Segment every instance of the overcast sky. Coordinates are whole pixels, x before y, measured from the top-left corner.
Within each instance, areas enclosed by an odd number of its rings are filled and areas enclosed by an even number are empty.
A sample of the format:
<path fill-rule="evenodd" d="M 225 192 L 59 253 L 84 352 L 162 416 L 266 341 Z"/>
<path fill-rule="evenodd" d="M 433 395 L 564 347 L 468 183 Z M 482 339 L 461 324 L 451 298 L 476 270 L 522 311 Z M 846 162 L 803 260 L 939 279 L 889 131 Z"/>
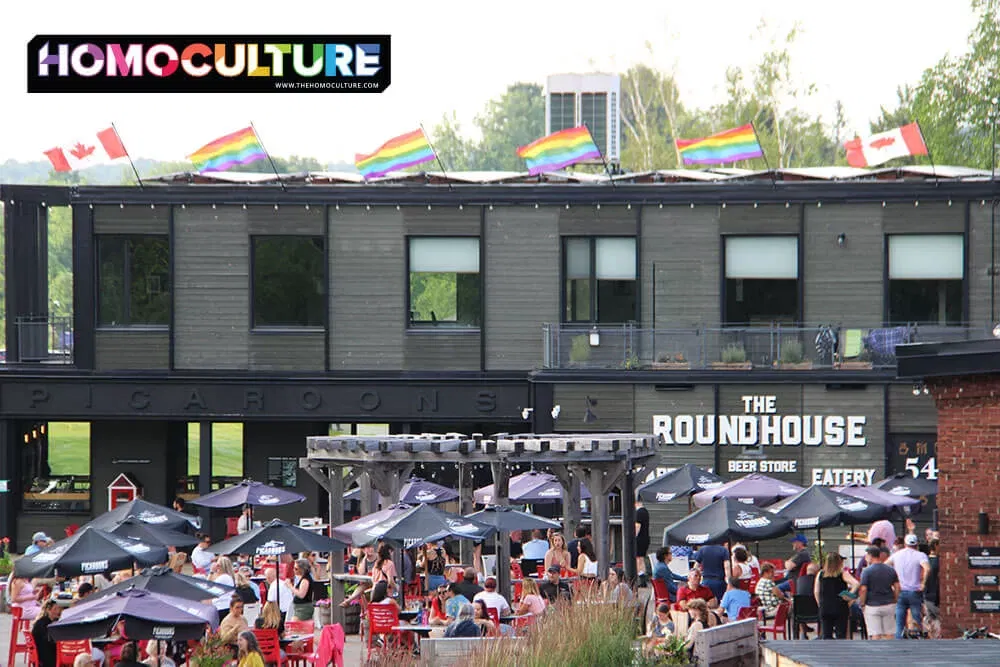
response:
<path fill-rule="evenodd" d="M 385 0 L 375 2 L 296 0 L 292 2 L 216 2 L 173 0 L 169 3 L 113 0 L 97 2 L 7 0 L 0 25 L 1 89 L 0 159 L 41 160 L 43 149 L 90 136 L 113 120 L 132 156 L 178 161 L 204 143 L 254 122 L 269 152 L 276 156 L 309 155 L 324 161 L 346 161 L 423 122 L 429 130 L 451 110 L 467 126 L 487 101 L 516 81 L 545 82 L 546 74 L 603 70 L 622 71 L 639 61 L 676 72 L 685 104 L 703 107 L 722 100 L 727 65 L 753 66 L 765 44 L 751 38 L 761 17 L 778 33 L 799 22 L 803 31 L 792 54 L 801 81 L 815 82 L 819 90 L 810 106 L 829 120 L 835 99 L 844 101 L 852 130 L 867 131 L 867 120 L 878 115 L 880 105 L 894 105 L 896 85 L 918 80 L 922 71 L 947 53 L 963 53 L 975 19 L 966 0 L 943 3 L 920 0 L 904 4 L 882 0 L 795 1 L 791 0 L 720 0 L 688 3 L 659 1 L 561 3 L 513 0 L 502 3 Z M 363 32 L 392 35 L 392 85 L 385 94 L 129 95 L 27 95 L 26 90 L 26 43 L 34 34 L 347 34 Z"/>

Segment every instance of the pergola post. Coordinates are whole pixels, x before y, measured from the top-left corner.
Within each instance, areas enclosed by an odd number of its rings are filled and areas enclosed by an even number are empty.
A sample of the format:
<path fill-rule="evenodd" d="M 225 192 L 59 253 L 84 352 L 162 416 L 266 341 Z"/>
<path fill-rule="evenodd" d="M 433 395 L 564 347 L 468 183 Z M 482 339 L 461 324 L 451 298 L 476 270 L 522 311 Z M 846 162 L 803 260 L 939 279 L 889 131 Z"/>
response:
<path fill-rule="evenodd" d="M 497 542 L 496 552 L 497 574 L 497 589 L 503 593 L 508 600 L 511 598 L 512 592 L 510 573 L 510 564 L 509 533 L 498 533 L 495 538 Z M 489 463 L 494 481 L 494 495 L 493 504 L 503 506 L 509 505 L 509 470 L 506 461 L 501 460 Z"/>
<path fill-rule="evenodd" d="M 557 477 L 563 490 L 563 520 L 564 532 L 567 542 L 575 538 L 575 531 L 581 520 L 581 476 L 570 471 L 569 466 L 563 465 L 553 465 L 550 470 Z"/>
<path fill-rule="evenodd" d="M 336 465 L 327 466 L 328 480 L 328 504 L 330 532 L 332 536 L 332 528 L 342 522 L 344 513 L 344 482 L 343 467 Z M 329 555 L 328 562 L 328 571 L 333 584 L 333 574 L 340 574 L 344 572 L 345 556 L 344 550 L 336 550 Z M 344 598 L 344 587 L 339 585 L 331 585 L 331 609 L 339 612 L 343 611 L 340 605 Z M 336 622 L 343 623 L 342 613 Z"/>
<path fill-rule="evenodd" d="M 609 523 L 609 504 L 607 495 L 604 491 L 606 474 L 603 466 L 595 465 L 588 470 L 588 484 L 591 494 L 591 512 L 593 544 L 598 558 L 598 579 L 605 578 L 610 562 Z"/>
<path fill-rule="evenodd" d="M 401 488 L 412 472 L 414 464 L 410 462 L 392 464 L 371 462 L 366 467 L 367 475 L 372 485 L 383 498 L 389 499 L 389 504 L 398 502 Z M 405 608 L 405 585 L 410 582 L 405 581 L 403 552 L 406 546 L 400 543 L 394 551 L 393 559 L 400 582 L 397 591 L 399 604 L 401 609 Z"/>
<path fill-rule="evenodd" d="M 464 516 L 473 512 L 474 500 L 474 483 L 471 465 L 459 463 L 458 467 L 459 471 L 459 486 L 460 492 L 458 500 L 459 509 L 458 513 Z M 460 542 L 460 559 L 462 563 L 471 563 L 478 571 L 480 569 L 474 561 L 474 549 L 467 539 Z"/>
<path fill-rule="evenodd" d="M 631 462 L 627 462 L 620 486 L 622 507 L 622 539 L 623 569 L 627 581 L 634 582 L 637 577 L 636 533 L 635 528 L 635 498 L 633 474 Z"/>
<path fill-rule="evenodd" d="M 368 515 L 376 511 L 378 502 L 376 499 L 377 492 L 372 482 L 371 476 L 366 466 L 359 479 L 361 512 L 362 516 Z"/>

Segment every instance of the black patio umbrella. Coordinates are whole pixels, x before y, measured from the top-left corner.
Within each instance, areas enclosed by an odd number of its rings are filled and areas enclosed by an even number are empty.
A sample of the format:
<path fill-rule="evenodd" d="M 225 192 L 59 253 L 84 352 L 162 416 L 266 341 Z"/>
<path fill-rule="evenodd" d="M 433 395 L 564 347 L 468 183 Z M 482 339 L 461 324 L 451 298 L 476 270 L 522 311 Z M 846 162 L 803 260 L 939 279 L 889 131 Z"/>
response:
<path fill-rule="evenodd" d="M 792 521 L 794 530 L 817 529 L 817 540 L 821 545 L 821 529 L 828 526 L 847 525 L 853 526 L 860 523 L 867 523 L 890 516 L 894 507 L 876 503 L 838 492 L 825 486 L 813 485 L 797 495 L 783 501 L 768 510 Z M 853 539 L 852 541 L 852 559 L 853 557 Z"/>
<path fill-rule="evenodd" d="M 899 496 L 906 496 L 912 498 L 919 498 L 923 496 L 937 495 L 938 485 L 937 480 L 931 480 L 921 477 L 913 477 L 909 472 L 897 473 L 883 480 L 872 485 L 875 488 Z"/>
<path fill-rule="evenodd" d="M 689 497 L 693 494 L 721 487 L 724 483 L 724 479 L 713 473 L 691 464 L 686 464 L 678 468 L 640 486 L 636 491 L 639 498 L 644 501 L 657 503 L 668 502 L 681 497 Z"/>
<path fill-rule="evenodd" d="M 140 499 L 137 499 L 121 505 L 99 516 L 87 523 L 85 527 L 91 527 L 109 531 L 123 521 L 129 518 L 134 518 L 145 523 L 180 532 L 193 534 L 201 525 L 200 518 Z"/>
<path fill-rule="evenodd" d="M 212 508 L 228 508 L 248 505 L 252 507 L 259 506 L 281 506 L 304 501 L 306 497 L 294 492 L 264 484 L 253 480 L 244 480 L 238 484 L 215 491 L 190 501 L 192 504 Z"/>
<path fill-rule="evenodd" d="M 510 532 L 520 530 L 528 530 L 553 528 L 557 530 L 561 528 L 561 523 L 509 506 L 497 506 L 493 505 L 466 516 L 466 517 L 491 526 L 498 532 Z"/>
<path fill-rule="evenodd" d="M 761 541 L 781 536 L 791 531 L 793 525 L 790 520 L 754 506 L 746 504 L 730 498 L 722 498 L 664 529 L 663 545 L 693 545 L 716 544 L 739 541 Z"/>
<path fill-rule="evenodd" d="M 130 517 L 107 531 L 112 534 L 156 545 L 179 548 L 196 546 L 200 542 L 195 536 L 141 521 L 134 517 Z"/>
<path fill-rule="evenodd" d="M 199 578 L 176 573 L 170 567 L 156 566 L 146 569 L 125 581 L 88 596 L 87 600 L 106 597 L 131 588 L 143 590 L 196 602 L 217 598 L 233 592 L 235 587 Z"/>
<path fill-rule="evenodd" d="M 211 606 L 192 602 L 187 600 L 136 589 L 119 591 L 110 596 L 92 600 L 86 600 L 66 610 L 60 619 L 49 626 L 48 631 L 51 638 L 56 641 L 67 641 L 96 638 L 106 636 L 123 620 L 125 635 L 132 640 L 155 639 L 174 641 L 199 640 L 205 635 L 206 626 L 213 628 L 217 627 L 217 611 Z"/>
<path fill-rule="evenodd" d="M 241 554 L 259 556 L 279 556 L 286 553 L 310 552 L 314 551 L 327 553 L 348 548 L 345 544 L 339 540 L 321 535 L 278 519 L 275 519 L 262 526 L 212 545 L 208 548 L 209 552 L 217 554 Z"/>
<path fill-rule="evenodd" d="M 437 504 L 455 500 L 460 496 L 456 490 L 416 477 L 412 477 L 400 489 L 398 503 L 416 504 L 420 503 Z"/>
<path fill-rule="evenodd" d="M 14 576 L 28 578 L 72 577 L 105 573 L 110 571 L 130 568 L 137 564 L 144 566 L 163 564 L 168 558 L 168 552 L 166 547 L 120 537 L 92 527 L 84 527 L 72 536 L 34 554 L 20 558 L 14 563 Z"/>
<path fill-rule="evenodd" d="M 711 489 L 696 493 L 693 497 L 694 504 L 699 507 L 703 507 L 720 498 L 729 498 L 737 500 L 742 503 L 765 507 L 788 497 L 794 496 L 804 490 L 803 487 L 764 475 L 753 473 Z"/>
<path fill-rule="evenodd" d="M 440 510 L 430 505 L 422 504 L 407 511 L 396 515 L 372 526 L 355 531 L 351 541 L 357 546 L 363 546 L 381 540 L 400 542 L 407 546 L 453 537 L 481 541 L 495 532 L 493 527 L 480 521 Z"/>

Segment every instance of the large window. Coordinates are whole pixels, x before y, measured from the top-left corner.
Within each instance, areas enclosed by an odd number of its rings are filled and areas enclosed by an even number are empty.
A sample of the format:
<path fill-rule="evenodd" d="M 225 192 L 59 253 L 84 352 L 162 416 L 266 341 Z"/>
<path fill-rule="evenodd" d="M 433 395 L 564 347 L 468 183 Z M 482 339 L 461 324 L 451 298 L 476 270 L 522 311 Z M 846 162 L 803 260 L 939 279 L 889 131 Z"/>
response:
<path fill-rule="evenodd" d="M 253 266 L 253 327 L 322 327 L 324 322 L 324 297 L 325 291 L 324 249 L 322 237 L 288 236 L 260 236 L 252 238 Z"/>
<path fill-rule="evenodd" d="M 777 322 L 790 324 L 799 321 L 798 256 L 798 238 L 790 236 L 731 236 L 725 238 L 725 305 L 724 322 L 731 325 L 762 325 Z"/>
<path fill-rule="evenodd" d="M 170 309 L 169 258 L 169 244 L 166 236 L 137 236 L 99 235 L 97 239 L 98 267 L 98 325 L 103 326 L 153 325 L 168 325 Z"/>
<path fill-rule="evenodd" d="M 409 326 L 424 327 L 478 328 L 480 324 L 481 290 L 479 252 L 479 239 L 470 237 L 418 237 L 409 239 Z"/>
<path fill-rule="evenodd" d="M 889 235 L 888 240 L 888 268 L 889 280 L 888 319 L 890 324 L 917 323 L 947 325 L 961 324 L 963 317 L 963 280 L 965 273 L 964 237 L 959 234 Z"/>
<path fill-rule="evenodd" d="M 549 97 L 550 132 L 554 132 L 569 128 L 575 127 L 575 93 L 551 93 Z"/>
<path fill-rule="evenodd" d="M 604 154 L 607 150 L 606 142 L 607 130 L 607 93 L 581 93 L 581 118 L 582 124 L 586 124 L 596 144 Z"/>
<path fill-rule="evenodd" d="M 564 322 L 622 323 L 637 320 L 636 307 L 636 240 L 629 237 L 604 237 L 600 238 L 565 238 L 564 243 Z"/>

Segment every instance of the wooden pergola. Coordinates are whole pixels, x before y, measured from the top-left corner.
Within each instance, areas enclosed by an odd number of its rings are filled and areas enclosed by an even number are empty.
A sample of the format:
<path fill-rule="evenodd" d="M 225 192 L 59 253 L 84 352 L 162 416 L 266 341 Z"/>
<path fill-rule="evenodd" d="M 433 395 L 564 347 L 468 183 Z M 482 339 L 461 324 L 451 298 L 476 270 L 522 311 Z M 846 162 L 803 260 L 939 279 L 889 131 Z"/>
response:
<path fill-rule="evenodd" d="M 609 513 L 608 495 L 618 486 L 623 500 L 623 563 L 627 577 L 633 579 L 636 574 L 634 533 L 630 528 L 634 523 L 634 478 L 643 479 L 654 466 L 659 437 L 654 435 L 605 433 L 540 435 L 530 434 L 484 436 L 449 433 L 368 437 L 358 436 L 315 436 L 307 438 L 307 456 L 300 459 L 300 467 L 328 492 L 330 522 L 335 525 L 344 513 L 344 492 L 349 485 L 358 482 L 361 489 L 362 515 L 376 510 L 376 496 L 380 495 L 390 503 L 398 500 L 401 488 L 409 478 L 416 464 L 452 464 L 460 467 L 460 511 L 465 515 L 473 510 L 472 465 L 489 464 L 494 480 L 494 505 L 507 505 L 511 466 L 517 464 L 530 464 L 539 469 L 548 469 L 557 477 L 564 491 L 564 531 L 570 539 L 580 521 L 580 483 L 584 483 L 590 492 L 593 543 L 598 556 L 599 577 L 604 579 L 610 564 Z M 498 589 L 510 595 L 509 557 L 509 545 L 507 539 L 499 539 L 497 553 Z M 332 574 L 343 572 L 343 552 L 331 556 L 330 565 Z M 334 604 L 341 602 L 342 589 L 334 585 Z"/>

